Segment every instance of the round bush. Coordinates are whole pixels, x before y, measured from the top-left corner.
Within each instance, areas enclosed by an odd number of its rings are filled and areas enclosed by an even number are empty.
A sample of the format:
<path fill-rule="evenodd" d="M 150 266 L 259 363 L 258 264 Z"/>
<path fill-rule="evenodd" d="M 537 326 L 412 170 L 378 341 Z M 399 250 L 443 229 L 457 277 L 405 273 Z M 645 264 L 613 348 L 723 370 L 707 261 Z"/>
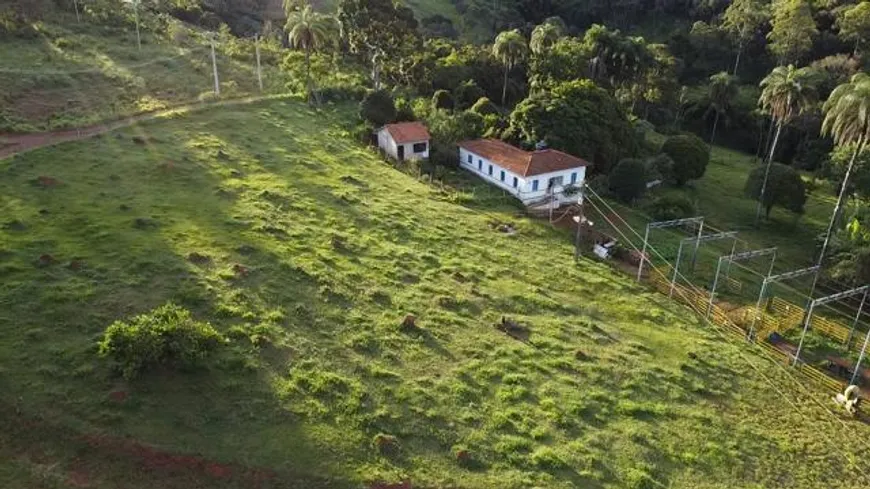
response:
<path fill-rule="evenodd" d="M 107 328 L 99 344 L 99 355 L 113 359 L 126 379 L 133 379 L 148 369 L 156 367 L 187 368 L 194 366 L 216 349 L 225 340 L 209 323 L 194 321 L 189 311 L 172 303 L 168 303 L 147 314 L 137 316 L 128 322 L 116 321 Z"/>
<path fill-rule="evenodd" d="M 375 90 L 367 93 L 360 104 L 360 117 L 378 127 L 382 126 L 395 120 L 397 113 L 394 101 L 391 95 L 386 90 Z"/>
<path fill-rule="evenodd" d="M 696 211 L 694 205 L 690 199 L 684 195 L 674 194 L 657 197 L 647 208 L 647 210 L 651 216 L 657 220 L 670 220 L 686 218 L 694 215 Z"/>
<path fill-rule="evenodd" d="M 706 144 L 697 136 L 689 134 L 683 134 L 668 138 L 662 147 L 662 152 L 670 157 L 673 162 L 672 171 L 672 177 L 677 185 L 681 186 L 691 180 L 701 178 L 704 174 L 710 158 L 710 153 Z"/>
<path fill-rule="evenodd" d="M 626 202 L 632 202 L 643 194 L 646 189 L 646 176 L 645 165 L 641 160 L 635 159 L 622 159 L 614 168 L 611 172 L 608 178 L 609 186 L 610 191 L 618 198 Z"/>

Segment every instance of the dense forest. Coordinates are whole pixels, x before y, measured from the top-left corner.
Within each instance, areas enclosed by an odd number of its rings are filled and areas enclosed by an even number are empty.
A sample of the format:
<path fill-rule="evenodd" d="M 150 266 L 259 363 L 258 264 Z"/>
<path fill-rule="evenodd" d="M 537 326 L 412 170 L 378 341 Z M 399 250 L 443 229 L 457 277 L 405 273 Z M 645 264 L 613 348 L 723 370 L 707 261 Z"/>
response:
<path fill-rule="evenodd" d="M 148 17 L 154 30 L 165 16 L 243 37 L 263 36 L 278 49 L 282 68 L 294 76 L 289 89 L 302 93 L 315 105 L 341 100 L 361 101 L 361 138 L 377 125 L 396 120 L 425 119 L 434 135 L 432 167 L 454 165 L 454 144 L 460 139 L 483 136 L 500 138 L 528 148 L 543 143 L 594 162 L 593 187 L 631 203 L 645 190 L 636 183 L 657 180 L 679 188 L 703 176 L 711 144 L 725 146 L 758 156 L 759 168 L 746 176 L 746 195 L 759 201 L 759 223 L 777 206 L 801 215 L 808 191 L 829 192 L 839 200 L 829 245 L 821 235 L 815 247 L 826 249 L 834 277 L 854 282 L 870 280 L 870 155 L 863 151 L 870 127 L 870 81 L 863 73 L 870 35 L 870 2 L 807 0 L 655 0 L 544 0 L 433 0 L 407 5 L 389 0 L 340 0 L 334 4 L 296 0 L 129 0 L 130 9 L 118 9 L 118 0 L 15 0 L 3 11 L 0 36 L 27 36 L 32 22 L 54 7 L 82 13 L 99 22 L 136 23 Z M 672 197 L 656 204 L 675 216 L 693 211 L 691 204 Z M 661 148 L 649 143 L 643 135 L 651 130 L 670 137 Z"/>

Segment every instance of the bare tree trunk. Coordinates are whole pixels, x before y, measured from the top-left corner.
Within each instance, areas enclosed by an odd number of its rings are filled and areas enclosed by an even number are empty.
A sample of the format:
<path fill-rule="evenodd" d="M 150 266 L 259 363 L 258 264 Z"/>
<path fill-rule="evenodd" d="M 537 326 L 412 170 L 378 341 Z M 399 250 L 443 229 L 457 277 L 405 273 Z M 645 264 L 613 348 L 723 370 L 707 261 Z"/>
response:
<path fill-rule="evenodd" d="M 312 91 L 310 71 L 310 46 L 306 45 L 305 54 L 306 80 L 306 95 L 308 103 L 310 104 L 312 100 Z"/>
<path fill-rule="evenodd" d="M 73 0 L 74 6 L 77 22 L 81 22 L 79 9 L 78 6 L 78 0 Z"/>
<path fill-rule="evenodd" d="M 777 131 L 771 146 L 767 164 L 764 175 L 760 192 L 758 198 L 758 204 L 756 214 L 756 224 L 758 223 L 761 213 L 769 175 L 770 168 L 772 164 L 774 152 L 780 136 L 783 124 L 781 120 L 777 125 Z"/>
<path fill-rule="evenodd" d="M 716 133 L 719 120 L 720 116 L 720 113 L 717 109 L 716 114 L 716 115 L 714 119 L 714 124 L 712 130 L 710 141 L 710 145 L 712 149 L 712 147 L 714 143 Z"/>
<path fill-rule="evenodd" d="M 737 77 L 737 73 L 743 49 L 743 43 L 740 43 L 734 65 L 732 74 Z"/>
<path fill-rule="evenodd" d="M 818 260 L 817 265 L 821 265 L 825 255 L 833 229 L 839 217 L 848 186 L 850 177 L 857 157 L 863 149 L 866 141 L 863 136 L 859 138 L 859 142 L 847 168 L 846 174 L 842 183 L 837 202 L 828 226 Z"/>
<path fill-rule="evenodd" d="M 141 40 L 140 33 L 139 20 L 139 16 L 138 7 L 136 7 L 134 11 L 135 13 L 136 32 L 137 38 L 137 46 L 139 51 L 141 51 Z"/>
<path fill-rule="evenodd" d="M 503 84 L 503 90 L 501 103 L 504 108 L 506 101 L 506 91 L 508 79 L 509 70 L 509 66 L 510 65 L 506 64 L 505 68 Z"/>

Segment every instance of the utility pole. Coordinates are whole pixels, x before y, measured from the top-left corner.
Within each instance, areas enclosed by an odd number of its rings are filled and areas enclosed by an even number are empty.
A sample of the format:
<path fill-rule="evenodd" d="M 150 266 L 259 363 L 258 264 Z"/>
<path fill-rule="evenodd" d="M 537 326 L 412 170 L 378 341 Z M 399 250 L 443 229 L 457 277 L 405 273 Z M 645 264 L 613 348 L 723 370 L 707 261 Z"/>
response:
<path fill-rule="evenodd" d="M 211 57 L 213 66 L 214 86 L 214 92 L 215 96 L 220 96 L 220 88 L 219 79 L 216 61 L 215 46 L 214 40 L 211 40 Z"/>
<path fill-rule="evenodd" d="M 577 226 L 575 238 L 575 255 L 574 253 L 575 262 L 579 261 L 581 244 L 580 240 L 581 236 L 581 227 L 586 221 L 584 209 L 585 209 L 583 190 L 584 186 L 580 185 L 580 195 L 578 199 L 579 215 L 574 217 L 573 219 Z"/>
<path fill-rule="evenodd" d="M 263 91 L 263 85 L 261 69 L 261 63 L 259 42 L 260 36 L 255 34 L 255 45 L 257 69 L 257 75 L 258 79 L 259 89 L 262 94 Z"/>

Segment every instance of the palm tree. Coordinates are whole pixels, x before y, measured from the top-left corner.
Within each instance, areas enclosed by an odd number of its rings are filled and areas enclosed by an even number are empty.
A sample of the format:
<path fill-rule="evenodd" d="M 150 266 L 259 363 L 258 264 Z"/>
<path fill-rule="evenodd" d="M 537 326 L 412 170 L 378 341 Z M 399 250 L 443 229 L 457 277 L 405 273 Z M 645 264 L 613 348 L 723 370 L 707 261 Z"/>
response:
<path fill-rule="evenodd" d="M 714 142 L 718 124 L 721 115 L 729 109 L 733 100 L 738 94 L 737 78 L 724 71 L 713 75 L 709 78 L 710 82 L 709 89 L 710 89 L 709 98 L 710 102 L 709 109 L 715 111 L 715 116 L 710 141 L 711 148 Z"/>
<path fill-rule="evenodd" d="M 532 32 L 529 44 L 530 51 L 536 56 L 540 56 L 546 52 L 561 36 L 560 29 L 554 24 L 548 23 L 544 23 L 535 27 Z"/>
<path fill-rule="evenodd" d="M 296 49 L 305 50 L 306 90 L 310 99 L 312 92 L 312 84 L 310 72 L 310 60 L 312 52 L 320 48 L 329 41 L 335 21 L 332 17 L 315 12 L 310 5 L 306 5 L 301 11 L 297 10 L 292 12 L 288 16 L 285 28 L 288 32 L 290 44 Z"/>
<path fill-rule="evenodd" d="M 783 127 L 814 104 L 817 96 L 813 81 L 813 74 L 806 68 L 797 68 L 793 65 L 775 67 L 760 83 L 762 90 L 759 100 L 762 110 L 770 115 L 773 123 L 777 126 L 776 132 L 769 151 L 767 164 L 759 197 L 759 202 L 756 215 L 756 223 L 760 216 L 770 168 L 781 133 Z"/>
<path fill-rule="evenodd" d="M 825 115 L 822 126 L 822 133 L 833 137 L 835 144 L 842 146 L 856 145 L 839 192 L 837 202 L 829 223 L 817 264 L 821 266 L 830 238 L 831 234 L 839 215 L 848 186 L 850 177 L 857 157 L 864 149 L 870 137 L 870 75 L 863 73 L 857 73 L 847 82 L 833 90 L 823 107 Z"/>
<path fill-rule="evenodd" d="M 493 47 L 493 55 L 505 66 L 502 99 L 502 106 L 506 101 L 506 93 L 508 77 L 510 71 L 514 66 L 525 58 L 527 54 L 527 49 L 525 40 L 518 29 L 507 31 L 502 31 L 496 38 Z"/>

